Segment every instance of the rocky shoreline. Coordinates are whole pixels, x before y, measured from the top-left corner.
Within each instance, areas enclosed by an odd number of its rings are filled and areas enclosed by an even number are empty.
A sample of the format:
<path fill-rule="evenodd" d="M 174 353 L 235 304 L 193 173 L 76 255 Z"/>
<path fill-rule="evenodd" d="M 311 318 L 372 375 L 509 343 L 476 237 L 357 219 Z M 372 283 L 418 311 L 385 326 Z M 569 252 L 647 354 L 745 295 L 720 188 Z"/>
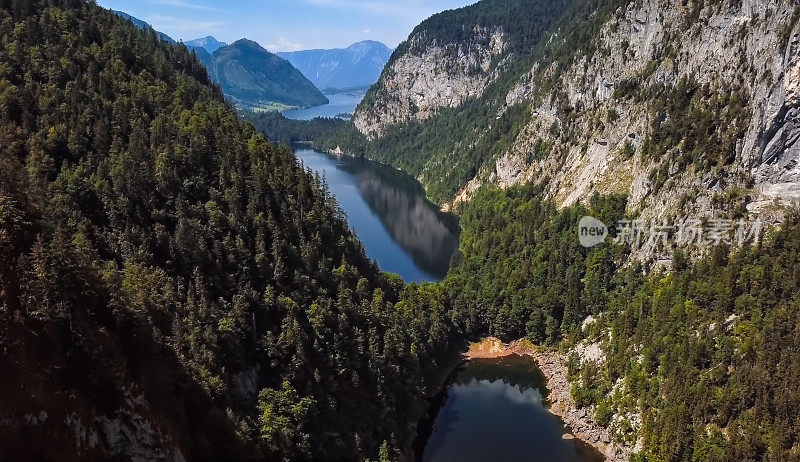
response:
<path fill-rule="evenodd" d="M 478 343 L 470 345 L 469 351 L 463 355 L 466 359 L 495 358 L 513 355 L 531 356 L 537 362 L 547 381 L 549 410 L 561 419 L 564 425 L 572 432 L 564 435 L 565 439 L 570 439 L 572 435 L 590 445 L 601 453 L 607 461 L 616 462 L 623 462 L 629 460 L 630 453 L 629 449 L 613 442 L 609 430 L 598 424 L 586 408 L 579 409 L 570 394 L 570 385 L 567 379 L 567 370 L 564 360 L 559 353 L 551 350 L 539 350 L 525 340 L 514 341 L 507 345 L 497 338 L 489 337 Z"/>

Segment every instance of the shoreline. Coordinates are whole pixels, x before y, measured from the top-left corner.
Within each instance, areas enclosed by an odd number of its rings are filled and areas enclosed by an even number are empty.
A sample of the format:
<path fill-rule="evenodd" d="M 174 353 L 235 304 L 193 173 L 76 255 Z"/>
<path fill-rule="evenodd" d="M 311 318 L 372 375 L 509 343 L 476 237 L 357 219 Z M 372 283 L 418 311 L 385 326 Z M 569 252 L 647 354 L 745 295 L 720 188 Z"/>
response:
<path fill-rule="evenodd" d="M 420 460 L 436 418 L 435 414 L 431 415 L 432 406 L 436 406 L 436 414 L 444 401 L 439 402 L 447 389 L 448 383 L 467 360 L 464 356 L 464 350 L 468 348 L 469 342 L 465 339 L 461 339 L 454 342 L 450 349 L 440 358 L 443 364 L 439 367 L 435 373 L 428 377 L 429 382 L 420 400 L 415 404 L 419 407 L 416 412 L 417 417 L 411 426 L 411 438 L 406 442 L 398 460 L 402 462 L 411 462 Z"/>
<path fill-rule="evenodd" d="M 563 437 L 574 436 L 595 449 L 608 461 L 615 462 L 629 461 L 630 450 L 614 442 L 608 429 L 597 424 L 589 411 L 585 408 L 579 409 L 571 396 L 565 361 L 557 351 L 538 349 L 526 340 L 519 340 L 506 344 L 494 337 L 487 337 L 477 343 L 471 344 L 468 351 L 462 355 L 466 360 L 500 358 L 513 355 L 528 356 L 535 360 L 546 379 L 546 385 L 549 392 L 546 399 L 547 409 L 561 420 L 569 432 Z"/>

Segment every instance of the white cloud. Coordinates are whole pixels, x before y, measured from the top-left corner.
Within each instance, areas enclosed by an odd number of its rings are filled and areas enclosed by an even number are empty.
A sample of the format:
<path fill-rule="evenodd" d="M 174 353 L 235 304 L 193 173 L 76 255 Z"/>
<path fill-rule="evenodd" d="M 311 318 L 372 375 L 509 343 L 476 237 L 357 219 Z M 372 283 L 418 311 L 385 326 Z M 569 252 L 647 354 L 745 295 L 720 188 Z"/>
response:
<path fill-rule="evenodd" d="M 302 45 L 298 43 L 292 42 L 285 37 L 280 37 L 276 42 L 270 43 L 265 46 L 265 48 L 272 52 L 281 51 L 297 51 L 303 49 Z"/>
<path fill-rule="evenodd" d="M 369 35 L 371 33 L 371 29 L 367 28 L 368 29 L 364 29 L 363 32 L 365 35 Z"/>

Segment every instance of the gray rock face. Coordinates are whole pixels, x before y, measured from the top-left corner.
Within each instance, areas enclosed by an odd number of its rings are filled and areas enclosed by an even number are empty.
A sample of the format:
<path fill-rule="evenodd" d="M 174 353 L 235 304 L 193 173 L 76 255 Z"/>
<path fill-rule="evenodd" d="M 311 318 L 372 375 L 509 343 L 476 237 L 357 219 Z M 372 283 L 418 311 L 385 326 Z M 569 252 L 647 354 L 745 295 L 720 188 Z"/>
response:
<path fill-rule="evenodd" d="M 687 12 L 678 0 L 644 0 L 620 9 L 605 22 L 597 39 L 597 52 L 578 56 L 561 74 L 559 84 L 547 98 L 534 100 L 541 77 L 555 71 L 537 61 L 505 96 L 506 107 L 528 105 L 533 116 L 508 149 L 487 163 L 456 198 L 456 202 L 466 199 L 481 184 L 491 183 L 503 187 L 547 178 L 547 194 L 562 206 L 586 199 L 594 193 L 627 193 L 631 209 L 641 212 L 643 219 L 664 215 L 711 215 L 722 212 L 714 202 L 735 189 L 750 197 L 747 209 L 771 219 L 782 215 L 778 210 L 800 200 L 800 24 L 793 24 L 797 4 L 788 0 L 757 0 L 711 5 L 707 3 L 687 29 Z M 658 190 L 653 186 L 652 172 L 662 165 L 638 154 L 644 141 L 652 131 L 652 102 L 616 96 L 615 91 L 623 81 L 636 81 L 640 87 L 671 87 L 685 77 L 719 89 L 738 88 L 747 98 L 752 119 L 737 144 L 732 163 L 705 170 L 680 168 L 677 164 L 666 164 L 667 184 Z M 549 156 L 528 162 L 538 140 L 545 140 L 553 146 Z M 557 108 L 563 101 L 575 109 L 568 120 L 561 120 Z M 570 126 L 569 134 L 552 132 L 552 126 Z M 554 34 L 554 40 L 563 40 L 567 47 L 569 38 Z M 638 153 L 632 157 L 625 154 L 631 146 Z M 788 42 L 785 31 L 792 27 Z M 674 50 L 665 56 L 664 49 Z"/>
<path fill-rule="evenodd" d="M 629 460 L 631 449 L 614 442 L 610 430 L 602 427 L 594 421 L 592 414 L 585 408 L 580 408 L 570 394 L 571 385 L 567 378 L 567 369 L 565 365 L 565 359 L 556 352 L 543 350 L 531 353 L 547 381 L 549 410 L 561 419 L 570 434 L 588 443 L 603 455 L 606 461 L 615 462 L 623 462 Z"/>
<path fill-rule="evenodd" d="M 425 39 L 424 32 L 409 38 L 409 51 L 390 63 L 381 80 L 376 102 L 368 108 L 360 107 L 354 115 L 353 121 L 358 130 L 370 139 L 382 136 L 388 127 L 412 120 L 424 120 L 435 114 L 443 107 L 456 107 L 468 99 L 479 97 L 487 86 L 498 74 L 491 72 L 499 66 L 495 59 L 505 51 L 508 39 L 501 28 L 490 29 L 475 27 L 471 39 L 460 43 L 435 44 L 429 47 L 420 45 Z"/>
<path fill-rule="evenodd" d="M 756 211 L 775 200 L 795 202 L 800 200 L 800 138 L 800 22 L 792 31 L 784 60 L 784 77 L 772 87 L 764 111 L 765 115 L 762 129 L 756 149 L 760 148 L 760 153 L 751 159 L 751 165 L 754 169 L 754 181 L 762 196 L 762 200 L 750 205 L 750 211 Z"/>
<path fill-rule="evenodd" d="M 227 43 L 218 41 L 217 39 L 212 36 L 207 36 L 202 38 L 191 40 L 183 43 L 190 49 L 201 48 L 212 54 L 220 48 L 227 46 Z"/>
<path fill-rule="evenodd" d="M 630 209 L 645 219 L 667 216 L 709 218 L 745 208 L 768 222 L 781 220 L 787 206 L 800 202 L 800 27 L 796 18 L 800 7 L 794 0 L 744 0 L 740 2 L 705 2 L 700 9 L 686 8 L 682 0 L 644 0 L 630 2 L 607 15 L 584 18 L 599 30 L 591 47 L 559 61 L 535 60 L 498 101 L 499 115 L 524 107 L 532 115 L 520 123 L 522 129 L 504 149 L 485 157 L 475 176 L 463 186 L 446 208 L 466 199 L 484 183 L 505 187 L 528 182 L 545 182 L 545 194 L 562 207 L 588 198 L 594 193 L 626 193 Z M 507 51 L 516 38 L 499 29 L 474 28 L 472 38 L 459 45 L 425 41 L 424 32 L 416 31 L 403 51 L 386 68 L 381 80 L 352 118 L 356 128 L 370 140 L 378 139 L 399 124 L 436 117 L 442 109 L 459 107 L 481 97 L 517 57 Z M 670 90 L 683 80 L 711 88 L 723 97 L 735 90 L 745 103 L 737 105 L 735 140 L 723 160 L 710 156 L 705 166 L 679 162 L 680 155 L 704 158 L 705 153 L 682 152 L 681 141 L 662 147 L 668 153 L 659 160 L 640 155 L 653 130 L 657 100 L 652 89 Z M 565 25 L 548 32 L 547 49 L 568 56 L 572 38 Z M 428 153 L 438 165 L 457 156 L 460 145 L 447 146 L 440 153 Z M 488 120 L 484 132 L 464 134 L 467 140 L 487 138 L 493 128 Z M 731 120 L 718 113 L 717 134 L 724 132 Z M 549 148 L 547 153 L 535 152 L 542 141 Z M 558 82 L 546 82 L 549 76 L 558 76 Z"/>

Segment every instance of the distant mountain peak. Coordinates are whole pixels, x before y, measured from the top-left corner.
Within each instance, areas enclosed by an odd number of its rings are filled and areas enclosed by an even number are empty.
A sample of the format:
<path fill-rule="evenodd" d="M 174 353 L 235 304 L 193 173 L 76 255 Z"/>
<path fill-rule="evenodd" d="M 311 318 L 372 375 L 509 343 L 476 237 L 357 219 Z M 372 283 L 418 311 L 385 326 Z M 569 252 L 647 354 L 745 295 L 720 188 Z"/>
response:
<path fill-rule="evenodd" d="M 267 51 L 264 47 L 263 47 L 257 42 L 246 38 L 242 38 L 242 39 L 237 40 L 231 45 L 240 46 L 247 46 L 253 48 L 255 48 Z"/>
<path fill-rule="evenodd" d="M 210 57 L 207 64 L 209 74 L 214 81 L 219 83 L 224 93 L 239 106 L 248 107 L 258 107 L 270 103 L 277 103 L 290 106 L 307 107 L 325 104 L 329 101 L 304 75 L 284 59 L 270 52 L 254 41 L 247 39 L 241 39 L 231 44 L 218 49 Z"/>
<path fill-rule="evenodd" d="M 213 36 L 207 36 L 185 42 L 184 42 L 187 47 L 192 48 L 201 48 L 205 49 L 209 53 L 213 53 L 220 48 L 227 46 L 227 43 L 219 41 Z"/>
<path fill-rule="evenodd" d="M 346 48 L 305 50 L 293 52 L 280 52 L 276 54 L 287 60 L 300 71 L 319 88 L 336 89 L 343 89 L 370 86 L 377 81 L 393 50 L 380 42 L 369 40 L 353 43 Z"/>
<path fill-rule="evenodd" d="M 372 40 L 365 40 L 354 43 L 347 48 L 373 47 L 377 48 L 381 48 L 387 50 L 391 49 L 386 45 L 381 42 Z"/>

